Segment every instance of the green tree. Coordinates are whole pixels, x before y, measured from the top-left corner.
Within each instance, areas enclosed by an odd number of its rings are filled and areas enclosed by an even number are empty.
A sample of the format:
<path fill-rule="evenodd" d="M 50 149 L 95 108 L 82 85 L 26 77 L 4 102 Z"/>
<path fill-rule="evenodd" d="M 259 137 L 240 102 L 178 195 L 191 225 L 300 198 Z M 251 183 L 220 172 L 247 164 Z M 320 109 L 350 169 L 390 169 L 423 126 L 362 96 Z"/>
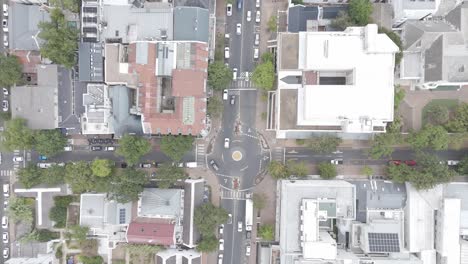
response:
<path fill-rule="evenodd" d="M 253 206 L 259 210 L 260 210 L 264 209 L 266 205 L 267 197 L 265 194 L 266 193 L 254 193 L 252 197 L 253 205 Z"/>
<path fill-rule="evenodd" d="M 304 5 L 303 0 L 292 0 L 292 3 L 296 5 L 303 5 L 303 3 Z"/>
<path fill-rule="evenodd" d="M 215 118 L 219 118 L 223 112 L 224 106 L 223 108 L 223 104 L 219 98 L 215 97 L 211 97 L 208 99 L 207 106 L 207 112 L 211 117 Z"/>
<path fill-rule="evenodd" d="M 468 131 L 468 103 L 462 103 L 460 104 L 459 104 L 454 113 L 453 117 L 446 126 L 447 130 L 450 132 L 459 133 L 467 133 Z"/>
<path fill-rule="evenodd" d="M 50 157 L 54 156 L 59 153 L 63 151 L 67 143 L 67 139 L 59 130 L 53 129 L 55 130 L 41 130 L 34 133 L 34 144 L 36 151 L 43 155 Z"/>
<path fill-rule="evenodd" d="M 18 58 L 19 57 L 17 57 L 13 55 L 9 55 L 5 56 L 4 54 L 0 54 L 0 86 L 4 87 L 7 86 L 12 86 L 20 81 L 22 76 L 22 67 Z"/>
<path fill-rule="evenodd" d="M 47 229 L 34 229 L 29 233 L 25 235 L 23 235 L 20 239 L 21 242 L 24 243 L 36 241 L 41 242 L 46 242 L 50 241 L 54 239 L 58 239 L 60 236 L 58 232 L 53 232 Z"/>
<path fill-rule="evenodd" d="M 66 170 L 64 166 L 62 166 L 54 165 L 49 168 L 45 169 L 38 169 L 42 171 L 40 171 L 40 179 L 41 183 L 43 183 L 49 186 L 53 186 L 64 183 L 64 179 Z"/>
<path fill-rule="evenodd" d="M 270 62 L 273 64 L 274 64 L 274 54 L 271 52 L 266 52 L 262 54 L 261 59 L 261 60 L 263 63 Z"/>
<path fill-rule="evenodd" d="M 337 176 L 337 172 L 336 165 L 328 162 L 322 162 L 317 165 L 318 171 L 320 175 L 321 178 L 326 179 L 332 179 L 336 177 Z"/>
<path fill-rule="evenodd" d="M 468 174 L 468 156 L 465 156 L 460 162 L 457 167 L 457 171 L 460 175 L 464 175 L 467 176 Z"/>
<path fill-rule="evenodd" d="M 41 55 L 48 58 L 54 62 L 63 65 L 68 68 L 72 68 L 76 64 L 75 53 L 78 48 L 78 35 L 79 31 L 75 28 L 71 27 L 60 9 L 56 8 L 50 10 L 51 22 L 40 22 L 38 26 L 40 30 L 39 37 L 45 42 L 41 47 Z"/>
<path fill-rule="evenodd" d="M 158 245 L 140 244 L 126 244 L 125 243 L 124 248 L 127 249 L 130 254 L 141 255 L 145 255 L 154 254 L 162 250 L 163 249 L 162 247 Z"/>
<path fill-rule="evenodd" d="M 411 133 L 408 139 L 408 143 L 411 144 L 413 148 L 417 149 L 430 148 L 436 150 L 443 150 L 448 148 L 449 138 L 448 134 L 444 127 L 440 126 L 435 126 L 427 125 L 418 132 Z"/>
<path fill-rule="evenodd" d="M 276 32 L 277 30 L 277 16 L 275 13 L 271 15 L 267 23 L 268 30 L 271 32 Z"/>
<path fill-rule="evenodd" d="M 449 120 L 449 110 L 446 106 L 437 104 L 429 104 L 426 110 L 425 117 L 427 123 L 434 125 L 442 125 L 446 124 Z"/>
<path fill-rule="evenodd" d="M 399 85 L 395 85 L 394 106 L 395 112 L 397 112 L 402 101 L 403 101 L 406 94 L 405 90 L 400 87 Z"/>
<path fill-rule="evenodd" d="M 416 173 L 415 172 L 412 167 L 410 167 L 405 164 L 396 165 L 394 164 L 390 164 L 387 168 L 387 174 L 389 178 L 398 183 L 403 183 L 409 180 L 410 175 L 414 173 Z"/>
<path fill-rule="evenodd" d="M 15 118 L 6 122 L 6 129 L 2 134 L 5 139 L 4 143 L 3 143 L 7 150 L 12 151 L 16 149 L 26 150 L 27 149 L 31 149 L 34 143 L 32 130 L 26 126 L 26 120 L 19 118 Z"/>
<path fill-rule="evenodd" d="M 22 186 L 23 186 L 28 189 L 40 184 L 42 181 L 41 177 L 42 171 L 36 165 L 32 163 L 27 163 L 29 164 L 25 167 L 18 170 L 18 180 Z"/>
<path fill-rule="evenodd" d="M 205 203 L 195 209 L 194 216 L 194 221 L 195 225 L 202 236 L 205 235 L 213 235 L 214 229 L 218 227 L 222 223 L 226 222 L 228 218 L 228 214 L 224 208 L 217 207 L 210 203 Z"/>
<path fill-rule="evenodd" d="M 20 221 L 28 223 L 32 223 L 33 219 L 33 216 L 34 202 L 27 198 L 23 198 L 19 197 L 20 198 L 10 198 L 9 206 L 8 207 L 7 211 L 7 215 L 13 220 L 17 222 Z"/>
<path fill-rule="evenodd" d="M 67 195 L 65 196 L 55 196 L 54 199 L 53 197 L 55 206 L 62 207 L 67 207 L 73 202 L 74 198 L 75 197 L 71 195 Z"/>
<path fill-rule="evenodd" d="M 79 261 L 84 264 L 103 264 L 104 262 L 101 256 L 91 256 L 79 255 L 78 258 Z"/>
<path fill-rule="evenodd" d="M 185 170 L 182 168 L 175 166 L 174 166 L 169 163 L 163 163 L 157 172 L 158 187 L 164 189 L 170 188 L 173 185 L 179 180 L 182 180 L 186 178 Z"/>
<path fill-rule="evenodd" d="M 289 173 L 287 174 L 292 175 L 299 177 L 303 177 L 308 175 L 309 174 L 309 170 L 306 163 L 304 162 L 299 162 L 291 160 L 288 160 L 286 164 L 287 169 Z"/>
<path fill-rule="evenodd" d="M 207 253 L 216 251 L 218 246 L 218 240 L 215 235 L 211 235 L 207 236 L 203 236 L 199 242 L 197 246 L 197 250 L 201 252 L 205 252 Z"/>
<path fill-rule="evenodd" d="M 138 136 L 125 134 L 119 141 L 119 148 L 117 148 L 116 153 L 118 155 L 123 156 L 127 163 L 131 165 L 138 163 L 138 162 L 142 156 L 150 152 L 151 148 L 151 144 L 148 140 Z"/>
<path fill-rule="evenodd" d="M 177 162 L 181 160 L 184 154 L 191 150 L 193 146 L 193 141 L 194 141 L 193 137 L 189 136 L 179 136 L 167 135 L 162 138 L 160 148 L 163 153 L 174 161 Z"/>
<path fill-rule="evenodd" d="M 337 16 L 333 21 L 332 19 L 331 25 L 332 27 L 340 30 L 344 30 L 349 27 L 354 25 L 354 24 L 351 18 L 346 11 L 339 11 L 338 15 Z"/>
<path fill-rule="evenodd" d="M 363 167 L 361 171 L 361 173 L 369 177 L 370 176 L 373 174 L 373 169 L 370 167 L 366 165 L 366 166 Z"/>
<path fill-rule="evenodd" d="M 49 4 L 50 6 L 68 10 L 74 13 L 78 13 L 79 11 L 79 4 L 78 0 L 49 0 Z"/>
<path fill-rule="evenodd" d="M 449 135 L 449 148 L 458 150 L 463 148 L 464 144 L 468 139 L 468 133 L 456 133 Z"/>
<path fill-rule="evenodd" d="M 54 228 L 63 228 L 66 226 L 67 214 L 67 207 L 63 207 L 55 205 L 55 206 L 50 209 L 49 213 L 49 217 L 54 223 L 55 221 Z"/>
<path fill-rule="evenodd" d="M 222 61 L 217 61 L 208 65 L 208 84 L 212 89 L 217 90 L 222 90 L 228 87 L 228 86 L 232 80 L 233 76 L 233 74 L 230 68 L 225 65 Z"/>
<path fill-rule="evenodd" d="M 399 35 L 393 31 L 383 27 L 379 27 L 379 33 L 383 33 L 387 35 L 398 47 L 399 48 L 399 52 L 395 54 L 395 65 L 399 65 L 403 56 L 402 50 L 403 52 L 403 47 L 401 39 Z"/>
<path fill-rule="evenodd" d="M 399 136 L 399 135 L 391 133 L 386 133 L 384 134 L 380 134 L 376 135 L 369 150 L 369 154 L 372 159 L 378 159 L 382 157 L 390 157 L 393 152 L 393 145 L 397 144 Z"/>
<path fill-rule="evenodd" d="M 267 91 L 272 90 L 273 88 L 274 83 L 275 79 L 275 73 L 274 66 L 272 62 L 266 62 L 260 64 L 256 66 L 252 75 L 252 80 L 255 85 Z"/>
<path fill-rule="evenodd" d="M 68 163 L 65 168 L 65 180 L 70 186 L 72 190 L 75 194 L 83 193 L 87 191 L 93 190 L 94 186 L 94 181 L 91 168 L 90 168 L 88 163 L 84 161 L 80 161 L 73 163 Z"/>
<path fill-rule="evenodd" d="M 263 240 L 268 241 L 273 241 L 274 239 L 274 226 L 270 224 L 263 224 L 265 225 L 261 225 L 258 231 L 258 236 L 262 238 Z"/>
<path fill-rule="evenodd" d="M 111 175 L 112 172 L 114 167 L 114 162 L 111 161 L 106 159 L 96 159 L 92 162 L 91 166 L 92 174 L 99 177 L 106 177 L 110 175 Z"/>
<path fill-rule="evenodd" d="M 361 26 L 366 26 L 370 21 L 370 17 L 373 9 L 372 7 L 372 3 L 368 0 L 351 0 L 349 3 L 349 15 L 351 19 L 356 25 Z"/>
<path fill-rule="evenodd" d="M 329 153 L 336 151 L 337 147 L 342 143 L 342 139 L 338 137 L 329 135 L 323 135 L 325 136 L 314 137 L 307 140 L 307 144 L 309 148 L 315 152 L 324 154 Z"/>
<path fill-rule="evenodd" d="M 68 228 L 67 236 L 71 239 L 77 240 L 79 242 L 85 241 L 87 237 L 87 235 L 90 229 L 87 226 L 73 225 Z"/>
<path fill-rule="evenodd" d="M 149 181 L 144 171 L 133 169 L 135 168 L 126 168 L 126 169 L 119 171 L 115 176 L 111 183 L 109 192 L 111 198 L 121 203 L 124 203 L 137 200 L 139 195 L 143 190 L 145 184 Z"/>
<path fill-rule="evenodd" d="M 289 176 L 287 167 L 282 163 L 278 161 L 274 160 L 272 161 L 271 161 L 267 168 L 268 172 L 273 178 L 277 179 L 281 179 L 286 178 Z"/>

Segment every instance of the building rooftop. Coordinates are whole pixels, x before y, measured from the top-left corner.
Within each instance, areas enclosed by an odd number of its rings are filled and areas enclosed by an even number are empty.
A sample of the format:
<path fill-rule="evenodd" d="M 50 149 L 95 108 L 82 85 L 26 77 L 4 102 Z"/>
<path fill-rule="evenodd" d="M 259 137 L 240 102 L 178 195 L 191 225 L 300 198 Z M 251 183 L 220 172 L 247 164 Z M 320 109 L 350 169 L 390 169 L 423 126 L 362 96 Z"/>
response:
<path fill-rule="evenodd" d="M 189 179 L 184 182 L 184 213 L 183 232 L 183 236 L 182 238 L 185 245 L 189 247 L 194 247 L 200 239 L 200 235 L 197 229 L 194 224 L 194 213 L 195 209 L 203 203 L 204 191 L 205 184 L 204 179 L 199 179 L 195 180 Z"/>
<path fill-rule="evenodd" d="M 174 8 L 174 40 L 198 41 L 203 42 L 208 42 L 209 34 L 209 10 L 197 7 L 178 6 Z"/>
<path fill-rule="evenodd" d="M 58 94 L 58 77 L 59 65 L 38 65 L 37 67 L 38 85 L 17 86 L 11 89 L 11 97 L 10 101 L 11 107 L 12 118 L 24 118 L 27 122 L 27 126 L 32 129 L 53 129 L 58 128 L 59 123 L 57 98 Z"/>
<path fill-rule="evenodd" d="M 145 188 L 141 194 L 140 198 L 138 201 L 138 216 L 140 217 L 161 218 L 178 219 L 183 216 L 183 210 L 184 204 L 183 198 L 184 194 L 184 190 L 176 189 L 165 189 L 149 188 Z"/>
<path fill-rule="evenodd" d="M 112 105 L 112 118 L 111 122 L 114 129 L 114 133 L 115 137 L 119 138 L 125 134 L 130 133 L 139 135 L 143 134 L 141 123 L 141 117 L 136 114 L 135 104 L 135 100 L 136 90 L 121 85 L 112 86 L 109 90 L 109 95 Z"/>
<path fill-rule="evenodd" d="M 88 226 L 92 229 L 102 229 L 106 225 L 124 225 L 129 224 L 132 217 L 131 215 L 132 203 L 121 204 L 114 201 L 109 201 L 106 194 L 94 194 L 89 193 L 85 194 L 81 194 L 80 207 L 80 225 Z"/>
<path fill-rule="evenodd" d="M 157 245 L 170 246 L 175 244 L 174 224 L 155 223 L 130 222 L 127 232 L 127 243 L 146 244 L 152 244 Z"/>
<path fill-rule="evenodd" d="M 9 48 L 13 50 L 40 50 L 40 45 L 43 41 L 37 36 L 40 31 L 38 26 L 40 22 L 50 22 L 50 17 L 49 13 L 38 5 L 27 5 L 16 3 L 14 1 L 9 4 L 9 14 L 8 18 L 9 32 Z"/>
<path fill-rule="evenodd" d="M 85 107 L 85 112 L 82 117 L 82 134 L 114 134 L 114 129 L 112 126 L 112 112 L 111 103 L 109 97 L 109 87 L 103 84 L 93 83 L 88 83 L 87 88 L 87 92 L 83 94 L 83 104 Z"/>
<path fill-rule="evenodd" d="M 84 82 L 103 82 L 104 78 L 103 58 L 104 52 L 102 44 L 86 42 L 80 42 L 79 45 L 79 81 Z"/>

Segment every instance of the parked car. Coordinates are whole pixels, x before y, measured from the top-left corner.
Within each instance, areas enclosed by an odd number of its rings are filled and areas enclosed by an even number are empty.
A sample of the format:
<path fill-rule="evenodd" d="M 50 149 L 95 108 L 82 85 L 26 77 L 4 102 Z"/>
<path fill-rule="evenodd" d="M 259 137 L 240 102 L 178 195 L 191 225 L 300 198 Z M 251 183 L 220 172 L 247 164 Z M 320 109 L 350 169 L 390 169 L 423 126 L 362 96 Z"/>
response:
<path fill-rule="evenodd" d="M 219 251 L 224 251 L 224 239 L 220 239 L 219 242 Z"/>
<path fill-rule="evenodd" d="M 72 146 L 65 146 L 64 149 L 64 151 L 72 151 Z"/>
<path fill-rule="evenodd" d="M 5 247 L 3 250 L 3 257 L 4 259 L 8 259 L 9 257 L 9 248 Z"/>
<path fill-rule="evenodd" d="M 238 221 L 238 232 L 242 232 L 243 228 L 243 224 L 242 221 Z"/>
<path fill-rule="evenodd" d="M 415 166 L 417 164 L 416 161 L 412 160 L 405 160 L 404 163 L 408 166 Z"/>
<path fill-rule="evenodd" d="M 454 166 L 458 165 L 460 161 L 458 160 L 448 160 L 447 163 L 448 166 Z"/>
<path fill-rule="evenodd" d="M 229 59 L 230 55 L 230 51 L 229 47 L 225 47 L 225 58 L 228 59 Z"/>
<path fill-rule="evenodd" d="M 9 184 L 3 184 L 3 193 L 5 197 L 9 197 L 9 192 L 10 188 Z"/>
<path fill-rule="evenodd" d="M 211 166 L 212 166 L 215 171 L 218 171 L 219 169 L 219 168 L 215 162 L 214 160 L 210 160 L 210 162 L 209 162 Z"/>
<path fill-rule="evenodd" d="M 246 231 L 246 239 L 251 239 L 251 231 Z"/>
<path fill-rule="evenodd" d="M 52 167 L 52 166 L 56 164 L 54 163 L 37 163 L 37 166 L 40 168 L 44 169 Z"/>
<path fill-rule="evenodd" d="M 8 229 L 8 218 L 7 216 L 3 216 L 2 219 L 2 228 L 4 229 Z"/>
<path fill-rule="evenodd" d="M 228 217 L 227 224 L 232 224 L 232 214 L 228 214 Z"/>
<path fill-rule="evenodd" d="M 236 33 L 237 35 L 241 35 L 241 29 L 242 31 L 241 26 L 241 25 L 239 22 L 236 26 Z"/>
<path fill-rule="evenodd" d="M 4 200 L 3 206 L 4 204 L 4 210 L 5 212 L 8 208 L 9 201 L 6 197 Z"/>
<path fill-rule="evenodd" d="M 126 164 L 128 163 L 122 162 L 120 165 L 121 168 L 127 168 L 128 165 Z"/>
<path fill-rule="evenodd" d="M 251 247 L 252 246 L 248 245 L 246 247 L 246 256 L 250 256 L 251 251 Z"/>
<path fill-rule="evenodd" d="M 260 6 L 260 0 L 256 0 L 256 8 L 259 8 Z"/>
<path fill-rule="evenodd" d="M 113 146 L 107 146 L 106 148 L 105 146 L 105 151 L 115 151 L 115 147 Z"/>
<path fill-rule="evenodd" d="M 219 254 L 218 260 L 218 264 L 222 264 L 223 262 L 223 254 Z"/>
<path fill-rule="evenodd" d="M 227 100 L 228 98 L 228 91 L 226 88 L 223 92 L 223 100 Z"/>
<path fill-rule="evenodd" d="M 247 22 L 250 22 L 251 20 L 251 11 L 247 11 L 247 19 L 246 17 Z"/>
<path fill-rule="evenodd" d="M 389 165 L 400 165 L 402 161 L 400 160 L 390 160 L 389 163 Z"/>
<path fill-rule="evenodd" d="M 259 49 L 258 48 L 254 48 L 254 59 L 258 59 L 259 57 Z"/>
<path fill-rule="evenodd" d="M 230 104 L 233 105 L 235 104 L 235 95 L 232 95 L 231 97 Z"/>
<path fill-rule="evenodd" d="M 331 163 L 336 165 L 341 164 L 343 164 L 343 159 L 334 159 L 330 161 L 332 162 Z"/>
<path fill-rule="evenodd" d="M 237 78 L 238 69 L 237 68 L 233 68 L 233 80 L 236 80 Z"/>
<path fill-rule="evenodd" d="M 152 166 L 152 164 L 150 163 L 141 163 L 140 166 L 140 168 L 151 168 Z"/>
<path fill-rule="evenodd" d="M 185 167 L 190 168 L 196 168 L 198 164 L 196 163 L 198 162 L 186 162 L 185 165 Z"/>
<path fill-rule="evenodd" d="M 8 232 L 3 232 L 3 234 L 2 239 L 4 244 L 10 243 L 9 242 L 9 236 Z"/>
<path fill-rule="evenodd" d="M 21 162 L 25 159 L 21 156 L 15 156 L 14 158 L 13 156 L 13 161 L 16 162 Z"/>
<path fill-rule="evenodd" d="M 2 103 L 2 109 L 5 113 L 6 112 L 9 110 L 9 105 L 7 100 L 3 100 Z"/>
<path fill-rule="evenodd" d="M 2 88 L 3 92 L 4 95 L 7 96 L 9 95 L 9 92 L 7 88 Z"/>
<path fill-rule="evenodd" d="M 256 12 L 256 18 L 255 19 L 256 23 L 259 23 L 260 21 L 260 12 L 258 9 Z"/>
<path fill-rule="evenodd" d="M 44 155 L 40 155 L 39 158 L 39 160 L 44 161 L 42 160 L 47 160 L 48 158 Z"/>
<path fill-rule="evenodd" d="M 232 14 L 232 4 L 227 4 L 226 9 L 227 16 L 231 16 Z"/>
<path fill-rule="evenodd" d="M 8 35 L 5 34 L 3 38 L 4 45 L 3 43 L 4 47 L 8 47 L 9 46 Z"/>
<path fill-rule="evenodd" d="M 227 148 L 225 149 L 229 148 L 230 144 L 230 139 L 229 138 L 225 138 L 224 141 L 224 148 Z"/>
<path fill-rule="evenodd" d="M 259 33 L 256 33 L 255 36 L 254 45 L 258 46 L 259 44 Z"/>
<path fill-rule="evenodd" d="M 7 4 L 3 4 L 3 17 L 8 17 L 8 8 L 9 8 Z"/>
<path fill-rule="evenodd" d="M 5 17 L 2 21 L 2 25 L 3 29 L 4 32 L 8 32 L 8 21 Z"/>
<path fill-rule="evenodd" d="M 103 149 L 103 147 L 101 146 L 92 146 L 91 149 L 91 151 L 102 151 Z"/>
<path fill-rule="evenodd" d="M 219 227 L 219 234 L 222 235 L 223 235 L 224 227 L 224 226 L 222 223 Z"/>

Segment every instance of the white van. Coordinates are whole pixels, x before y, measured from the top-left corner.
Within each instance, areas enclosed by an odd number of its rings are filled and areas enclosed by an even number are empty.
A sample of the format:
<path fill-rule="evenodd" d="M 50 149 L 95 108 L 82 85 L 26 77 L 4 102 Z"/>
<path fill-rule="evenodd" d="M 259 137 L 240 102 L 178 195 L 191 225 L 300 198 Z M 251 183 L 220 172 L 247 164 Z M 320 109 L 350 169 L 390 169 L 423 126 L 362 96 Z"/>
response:
<path fill-rule="evenodd" d="M 197 166 L 197 162 L 186 162 L 185 164 L 187 168 L 196 168 Z"/>
<path fill-rule="evenodd" d="M 9 184 L 3 184 L 3 192 L 5 197 L 9 197 L 9 188 L 10 188 Z"/>
<path fill-rule="evenodd" d="M 233 80 L 236 80 L 237 78 L 238 69 L 236 68 L 234 68 L 233 71 Z"/>

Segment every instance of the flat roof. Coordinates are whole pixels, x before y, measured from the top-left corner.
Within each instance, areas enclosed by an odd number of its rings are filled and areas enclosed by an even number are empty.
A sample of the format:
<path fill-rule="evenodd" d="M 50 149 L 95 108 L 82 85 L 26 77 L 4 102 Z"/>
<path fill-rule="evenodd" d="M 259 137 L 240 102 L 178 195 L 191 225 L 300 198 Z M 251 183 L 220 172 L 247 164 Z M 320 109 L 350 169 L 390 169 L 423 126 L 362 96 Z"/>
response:
<path fill-rule="evenodd" d="M 174 8 L 174 40 L 180 40 L 195 41 L 208 42 L 209 36 L 209 10 L 197 7 L 178 6 Z"/>

